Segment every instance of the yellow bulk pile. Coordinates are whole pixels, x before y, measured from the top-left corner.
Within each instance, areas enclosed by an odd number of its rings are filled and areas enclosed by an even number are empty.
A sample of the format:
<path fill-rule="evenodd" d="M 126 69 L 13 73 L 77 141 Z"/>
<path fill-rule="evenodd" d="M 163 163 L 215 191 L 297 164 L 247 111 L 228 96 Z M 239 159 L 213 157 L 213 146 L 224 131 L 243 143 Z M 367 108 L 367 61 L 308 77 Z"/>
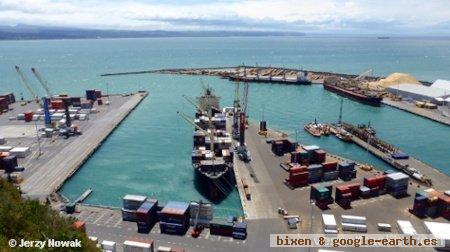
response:
<path fill-rule="evenodd" d="M 381 91 L 386 89 L 387 87 L 404 83 L 421 85 L 421 83 L 414 77 L 408 74 L 404 73 L 393 73 L 386 78 L 384 79 L 380 79 L 379 81 L 373 82 L 368 83 L 368 85 L 369 89 Z"/>

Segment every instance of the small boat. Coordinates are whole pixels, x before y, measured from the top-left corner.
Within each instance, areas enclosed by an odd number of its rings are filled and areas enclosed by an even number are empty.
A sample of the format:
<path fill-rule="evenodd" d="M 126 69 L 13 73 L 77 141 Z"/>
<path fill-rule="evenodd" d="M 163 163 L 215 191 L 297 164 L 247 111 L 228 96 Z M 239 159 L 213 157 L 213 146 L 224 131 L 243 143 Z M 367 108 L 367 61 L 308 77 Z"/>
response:
<path fill-rule="evenodd" d="M 343 130 L 340 131 L 340 132 L 336 134 L 336 138 L 337 137 L 342 140 L 346 142 L 352 142 L 352 135 L 349 133 Z"/>
<path fill-rule="evenodd" d="M 316 137 L 320 137 L 322 135 L 321 131 L 317 128 L 315 124 L 311 123 L 310 123 L 306 125 L 305 124 L 304 128 L 307 132 Z"/>

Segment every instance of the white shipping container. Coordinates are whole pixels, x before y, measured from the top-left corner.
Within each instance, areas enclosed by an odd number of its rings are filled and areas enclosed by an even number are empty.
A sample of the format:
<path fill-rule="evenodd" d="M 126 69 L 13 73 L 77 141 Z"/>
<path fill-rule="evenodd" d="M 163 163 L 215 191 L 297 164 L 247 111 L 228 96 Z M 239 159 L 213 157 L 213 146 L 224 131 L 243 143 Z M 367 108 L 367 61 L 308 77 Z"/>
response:
<path fill-rule="evenodd" d="M 25 116 L 22 112 L 21 114 L 17 114 L 16 119 L 19 120 L 24 120 L 25 118 Z"/>
<path fill-rule="evenodd" d="M 107 250 L 115 252 L 116 250 L 116 242 L 112 241 L 109 241 L 106 240 L 102 241 L 101 245 L 103 250 Z"/>
<path fill-rule="evenodd" d="M 344 215 L 342 215 L 341 218 L 342 218 L 342 222 L 356 224 L 366 224 L 366 217 L 362 216 Z"/>
<path fill-rule="evenodd" d="M 153 252 L 153 242 L 143 242 L 131 241 L 127 240 L 123 243 L 124 247 L 123 245 L 124 252 Z"/>
<path fill-rule="evenodd" d="M 9 146 L 0 146 L 0 152 L 8 152 L 14 147 Z"/>
<path fill-rule="evenodd" d="M 416 235 L 417 233 L 413 226 L 411 222 L 406 220 L 398 220 L 397 222 L 397 226 L 401 234 L 410 235 Z"/>
<path fill-rule="evenodd" d="M 336 230 L 328 229 L 324 229 L 324 233 L 327 234 L 338 234 L 338 231 Z"/>
<path fill-rule="evenodd" d="M 385 231 L 390 232 L 391 230 L 391 225 L 386 223 L 378 223 L 377 226 L 379 231 Z"/>
<path fill-rule="evenodd" d="M 16 147 L 12 149 L 11 148 L 10 153 L 13 155 L 17 156 L 19 158 L 24 158 L 31 154 L 31 151 L 29 147 Z"/>
<path fill-rule="evenodd" d="M 337 226 L 335 218 L 333 214 L 322 214 L 323 225 L 324 229 L 335 230 L 337 230 Z"/>
<path fill-rule="evenodd" d="M 425 229 L 429 233 L 433 235 L 437 238 L 443 240 L 444 240 L 444 248 L 438 248 L 440 249 L 450 251 L 450 223 L 432 222 L 428 221 L 424 221 L 424 225 Z"/>
<path fill-rule="evenodd" d="M 367 226 L 362 224 L 343 223 L 342 223 L 342 229 L 345 231 L 363 232 L 367 232 Z"/>
<path fill-rule="evenodd" d="M 38 121 L 40 119 L 40 115 L 36 114 L 35 113 L 32 117 L 32 121 Z"/>
<path fill-rule="evenodd" d="M 171 252 L 171 247 L 159 246 L 157 250 L 157 252 Z"/>

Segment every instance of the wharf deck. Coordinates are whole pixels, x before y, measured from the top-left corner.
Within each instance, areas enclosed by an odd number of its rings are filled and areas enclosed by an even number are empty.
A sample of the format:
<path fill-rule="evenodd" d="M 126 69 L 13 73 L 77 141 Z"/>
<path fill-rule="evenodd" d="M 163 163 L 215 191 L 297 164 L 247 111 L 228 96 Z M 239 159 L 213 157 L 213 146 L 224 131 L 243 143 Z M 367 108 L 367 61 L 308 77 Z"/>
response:
<path fill-rule="evenodd" d="M 58 190 L 66 180 L 74 174 L 77 170 L 90 156 L 112 132 L 141 101 L 146 97 L 148 93 L 139 93 L 130 96 L 121 106 L 115 109 L 109 109 L 100 117 L 93 120 L 92 125 L 80 136 L 76 137 L 69 143 L 53 151 L 51 157 L 39 162 L 39 167 L 35 167 L 35 171 L 26 178 L 21 184 L 21 188 L 27 197 L 41 199 Z"/>
<path fill-rule="evenodd" d="M 416 106 L 414 104 L 402 101 L 395 101 L 388 99 L 383 99 L 382 103 L 401 110 L 420 116 L 443 124 L 449 126 L 450 126 L 450 111 L 449 109 L 446 115 L 446 113 L 439 110 L 428 110 L 423 108 L 419 108 Z"/>
<path fill-rule="evenodd" d="M 268 218 L 277 218 L 285 227 L 284 233 L 323 233 L 321 213 L 334 214 L 340 227 L 340 215 L 345 214 L 367 216 L 368 222 L 368 233 L 380 233 L 376 226 L 378 222 L 389 223 L 395 227 L 395 221 L 401 219 L 410 220 L 419 233 L 424 233 L 423 221 L 408 212 L 408 208 L 412 207 L 414 194 L 420 186 L 415 181 L 411 181 L 408 190 L 409 196 L 397 199 L 388 194 L 366 199 L 360 199 L 352 202 L 352 208 L 347 210 L 343 209 L 335 203 L 330 205 L 328 210 L 320 210 L 317 206 L 310 204 L 310 186 L 291 189 L 284 184 L 284 180 L 288 177 L 288 173 L 279 165 L 289 159 L 288 155 L 280 157 L 276 156 L 271 152 L 270 145 L 266 143 L 266 137 L 258 135 L 258 126 L 251 122 L 246 134 L 246 142 L 252 156 L 252 161 L 246 165 L 238 160 L 235 164 L 238 177 L 246 177 L 252 197 L 250 201 L 246 200 L 244 194 L 239 193 L 244 202 L 243 207 L 248 219 L 259 221 Z M 362 185 L 364 177 L 377 175 L 383 173 L 377 170 L 365 171 L 357 167 L 357 178 L 347 182 L 340 180 L 331 181 L 322 183 L 334 186 L 351 183 L 358 183 Z M 286 209 L 290 215 L 299 215 L 301 220 L 299 224 L 299 229 L 290 230 L 280 214 L 276 213 L 278 207 Z M 327 153 L 327 160 L 348 161 L 348 159 L 335 155 Z M 282 137 L 279 132 L 269 130 L 268 138 L 276 139 Z M 445 222 L 444 218 L 440 217 L 431 221 Z M 237 179 L 238 187 L 242 188 L 242 183 Z M 350 233 L 340 230 L 341 233 Z M 392 233 L 397 233 L 394 228 Z"/>
<path fill-rule="evenodd" d="M 373 146 L 369 145 L 361 139 L 353 135 L 353 142 L 362 147 L 366 149 L 371 153 L 377 157 L 381 159 L 395 168 L 398 169 L 393 162 L 398 162 L 401 166 L 406 166 L 415 168 L 423 174 L 427 176 L 431 180 L 433 184 L 433 188 L 444 191 L 450 189 L 450 181 L 449 177 L 445 174 L 413 157 L 409 156 L 409 159 L 404 159 L 396 160 L 387 155 Z"/>

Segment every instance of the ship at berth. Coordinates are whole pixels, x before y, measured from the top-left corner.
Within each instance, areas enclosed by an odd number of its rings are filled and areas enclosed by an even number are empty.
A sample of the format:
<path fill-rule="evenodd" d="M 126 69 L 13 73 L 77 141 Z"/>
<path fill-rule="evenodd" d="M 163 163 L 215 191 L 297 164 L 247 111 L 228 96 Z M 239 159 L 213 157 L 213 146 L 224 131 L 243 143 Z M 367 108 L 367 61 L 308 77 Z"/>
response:
<path fill-rule="evenodd" d="M 219 201 L 225 198 L 228 194 L 234 190 L 236 182 L 235 181 L 233 167 L 233 155 L 232 138 L 226 127 L 228 116 L 220 109 L 220 97 L 216 96 L 212 88 L 208 87 L 204 87 L 202 94 L 197 99 L 195 105 L 197 109 L 195 115 L 195 119 L 191 122 L 195 128 L 193 135 L 192 163 L 195 173 L 195 183 L 198 190 L 211 201 Z M 181 114 L 184 119 L 188 121 L 187 116 Z"/>

